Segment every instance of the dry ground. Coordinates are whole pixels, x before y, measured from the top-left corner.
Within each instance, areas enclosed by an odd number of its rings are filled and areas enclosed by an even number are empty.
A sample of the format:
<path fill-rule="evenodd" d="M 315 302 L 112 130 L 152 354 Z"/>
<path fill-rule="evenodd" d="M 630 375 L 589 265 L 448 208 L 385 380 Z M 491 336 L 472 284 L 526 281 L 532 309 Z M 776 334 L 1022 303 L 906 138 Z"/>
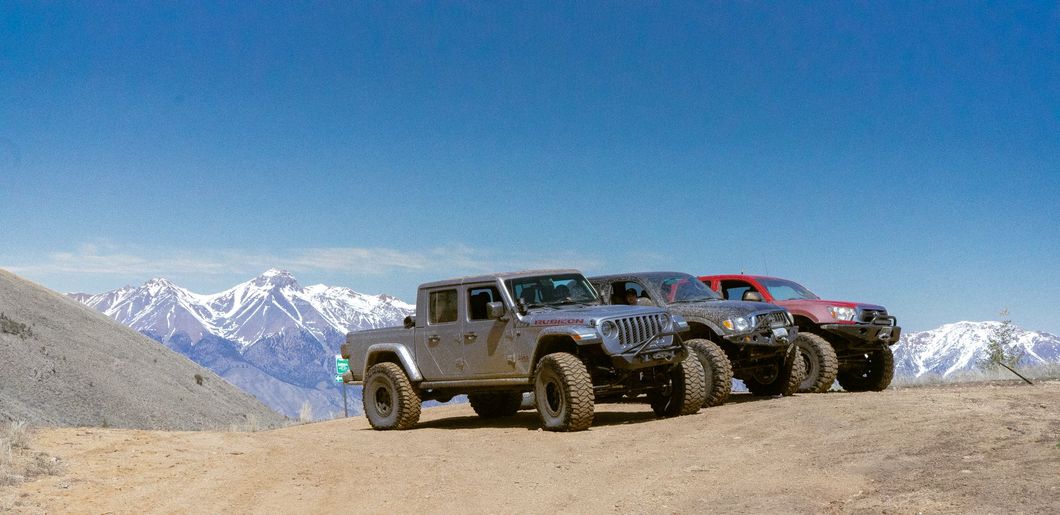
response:
<path fill-rule="evenodd" d="M 658 421 L 646 406 L 626 404 L 599 405 L 595 425 L 586 433 L 560 434 L 539 431 L 535 412 L 525 412 L 505 421 L 479 421 L 467 405 L 427 409 L 418 429 L 401 432 L 372 432 L 361 417 L 260 432 L 168 432 L 104 429 L 50 429 L 37 432 L 35 445 L 66 463 L 66 473 L 0 491 L 0 507 L 22 512 L 161 513 L 360 513 L 687 512 L 1060 513 L 1060 381 L 1029 386 L 1010 383 L 895 389 L 880 393 L 832 393 L 771 399 L 736 396 L 734 402 L 687 417 Z"/>

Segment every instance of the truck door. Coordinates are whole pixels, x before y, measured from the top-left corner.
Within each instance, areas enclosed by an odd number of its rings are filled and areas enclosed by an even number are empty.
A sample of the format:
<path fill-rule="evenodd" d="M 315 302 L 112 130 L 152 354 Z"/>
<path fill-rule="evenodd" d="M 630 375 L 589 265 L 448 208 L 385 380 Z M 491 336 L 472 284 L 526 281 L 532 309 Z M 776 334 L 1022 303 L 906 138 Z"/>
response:
<path fill-rule="evenodd" d="M 474 285 L 467 285 L 464 290 L 464 305 L 466 316 L 462 317 L 463 330 L 462 335 L 463 356 L 468 366 L 468 370 L 472 375 L 484 377 L 506 377 L 525 374 L 527 370 L 519 370 L 519 361 L 515 353 L 513 337 L 506 331 L 508 325 L 507 321 L 488 319 L 486 304 L 490 302 L 503 302 L 496 285 L 492 282 Z"/>
<path fill-rule="evenodd" d="M 427 303 L 427 320 L 416 331 L 417 363 L 425 380 L 439 380 L 464 374 L 467 365 L 463 358 L 463 352 L 458 289 L 454 287 L 444 287 L 425 292 L 425 299 Z"/>

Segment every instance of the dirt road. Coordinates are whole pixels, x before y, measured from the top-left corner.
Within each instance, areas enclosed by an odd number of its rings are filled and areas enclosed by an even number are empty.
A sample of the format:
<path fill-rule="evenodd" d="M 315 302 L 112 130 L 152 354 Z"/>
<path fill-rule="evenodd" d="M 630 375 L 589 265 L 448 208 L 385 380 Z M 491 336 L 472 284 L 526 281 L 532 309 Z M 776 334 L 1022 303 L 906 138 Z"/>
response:
<path fill-rule="evenodd" d="M 51 429 L 38 432 L 35 446 L 66 461 L 66 473 L 0 492 L 0 507 L 27 512 L 141 513 L 146 512 L 258 513 L 565 512 L 960 512 L 1060 513 L 1060 381 L 1030 386 L 1011 384 L 916 388 L 864 394 L 832 393 L 771 399 L 737 396 L 734 402 L 687 417 L 659 421 L 643 405 L 601 405 L 592 430 L 573 434 L 540 432 L 534 411 L 504 421 L 482 421 L 465 405 L 427 409 L 417 430 L 399 432 L 372 432 L 362 417 L 261 432 L 163 432 L 98 429 Z"/>

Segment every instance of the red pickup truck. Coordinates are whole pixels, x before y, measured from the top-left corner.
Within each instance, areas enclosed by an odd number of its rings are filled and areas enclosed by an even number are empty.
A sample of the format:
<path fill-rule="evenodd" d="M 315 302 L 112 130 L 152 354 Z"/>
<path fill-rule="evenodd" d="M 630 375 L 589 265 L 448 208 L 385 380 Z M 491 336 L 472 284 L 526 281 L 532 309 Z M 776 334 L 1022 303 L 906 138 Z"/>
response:
<path fill-rule="evenodd" d="M 698 278 L 727 299 L 768 302 L 782 306 L 792 314 L 798 327 L 798 335 L 795 342 L 806 364 L 806 374 L 800 386 L 802 392 L 826 392 L 835 380 L 847 391 L 880 391 L 887 388 L 893 376 L 894 363 L 890 347 L 899 341 L 901 330 L 895 317 L 889 315 L 884 306 L 855 302 L 824 300 L 796 282 L 773 277 L 746 275 L 711 275 Z"/>

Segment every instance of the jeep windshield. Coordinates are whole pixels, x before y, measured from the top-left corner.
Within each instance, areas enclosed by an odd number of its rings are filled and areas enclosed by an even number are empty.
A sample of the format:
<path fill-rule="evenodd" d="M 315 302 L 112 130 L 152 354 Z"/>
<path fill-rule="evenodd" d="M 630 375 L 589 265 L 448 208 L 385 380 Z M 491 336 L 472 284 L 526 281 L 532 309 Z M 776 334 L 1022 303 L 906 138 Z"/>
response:
<path fill-rule="evenodd" d="M 668 304 L 674 303 L 697 302 L 720 300 L 720 296 L 697 278 L 687 274 L 669 274 L 667 275 L 651 275 L 644 277 L 646 283 L 661 294 L 661 300 Z"/>
<path fill-rule="evenodd" d="M 777 301 L 794 300 L 819 300 L 819 297 L 801 285 L 792 281 L 781 279 L 771 279 L 759 279 L 759 283 L 768 290 L 773 299 Z"/>
<path fill-rule="evenodd" d="M 594 304 L 599 302 L 598 294 L 583 276 L 579 274 L 557 274 L 510 279 L 504 282 L 513 299 L 526 308 L 572 304 Z"/>

